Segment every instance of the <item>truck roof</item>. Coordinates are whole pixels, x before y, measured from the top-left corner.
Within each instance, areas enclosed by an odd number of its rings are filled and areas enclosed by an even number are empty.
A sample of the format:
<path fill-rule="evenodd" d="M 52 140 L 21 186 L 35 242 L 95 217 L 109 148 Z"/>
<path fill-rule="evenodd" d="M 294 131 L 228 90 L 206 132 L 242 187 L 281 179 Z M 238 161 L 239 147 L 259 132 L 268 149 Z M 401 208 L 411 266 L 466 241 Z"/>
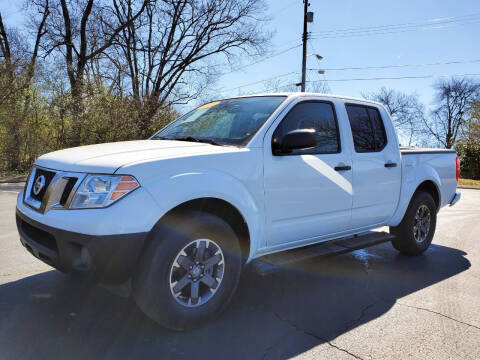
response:
<path fill-rule="evenodd" d="M 325 98 L 332 98 L 346 100 L 354 101 L 373 104 L 375 105 L 384 107 L 385 106 L 381 103 L 366 99 L 332 94 L 323 93 L 305 92 L 278 92 L 274 93 L 260 93 L 244 95 L 228 97 L 229 98 L 240 98 L 244 97 L 265 96 L 287 96 L 291 98 L 304 97 L 311 97 L 313 96 Z"/>

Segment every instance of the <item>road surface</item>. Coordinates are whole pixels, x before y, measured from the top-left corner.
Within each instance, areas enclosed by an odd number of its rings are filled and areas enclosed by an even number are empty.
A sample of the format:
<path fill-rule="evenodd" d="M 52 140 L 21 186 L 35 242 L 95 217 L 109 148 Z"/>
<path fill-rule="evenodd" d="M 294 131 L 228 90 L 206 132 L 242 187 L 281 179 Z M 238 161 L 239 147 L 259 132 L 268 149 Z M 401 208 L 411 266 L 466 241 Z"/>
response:
<path fill-rule="evenodd" d="M 267 267 L 259 263 L 247 267 L 233 303 L 219 319 L 200 329 L 184 333 L 167 331 L 145 317 L 137 308 L 124 289 L 82 283 L 56 271 L 32 257 L 19 243 L 14 220 L 15 200 L 20 185 L 0 184 L 0 359 L 165 359 L 276 359 L 281 358 L 324 359 L 480 359 L 480 190 L 462 190 L 462 199 L 455 207 L 441 209 L 433 246 L 421 257 L 400 256 L 388 243 L 331 258 L 315 258 L 281 267 Z"/>

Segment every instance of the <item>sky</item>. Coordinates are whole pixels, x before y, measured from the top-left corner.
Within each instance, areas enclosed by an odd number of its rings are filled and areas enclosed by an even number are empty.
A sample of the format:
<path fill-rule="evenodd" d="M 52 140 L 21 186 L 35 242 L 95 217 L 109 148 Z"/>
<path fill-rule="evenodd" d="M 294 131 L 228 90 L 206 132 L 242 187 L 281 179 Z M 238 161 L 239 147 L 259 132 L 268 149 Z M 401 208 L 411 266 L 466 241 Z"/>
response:
<path fill-rule="evenodd" d="M 438 79 L 434 78 L 334 81 L 347 79 L 410 77 L 475 73 L 480 74 L 480 0 L 404 0 L 400 1 L 372 0 L 310 0 L 309 11 L 314 11 L 314 22 L 307 25 L 311 34 L 307 52 L 321 55 L 323 59 L 319 62 L 314 55 L 307 58 L 307 68 L 326 69 L 323 76 L 314 71 L 307 71 L 307 80 L 326 80 L 331 93 L 357 97 L 376 91 L 383 86 L 409 93 L 417 93 L 421 101 L 427 106 L 432 103 L 434 95 L 431 85 Z M 299 72 L 276 79 L 284 83 L 298 83 L 300 79 L 302 47 L 298 47 L 237 72 L 222 76 L 219 86 L 228 89 L 290 72 Z M 273 39 L 273 53 L 301 44 L 301 35 L 303 28 L 303 0 L 269 1 L 269 13 L 273 18 L 269 26 L 276 33 Z M 433 64 L 431 63 L 470 62 L 453 64 L 421 66 L 407 66 L 377 69 L 332 70 L 341 68 Z M 240 88 L 242 92 L 259 92 L 265 89 L 264 82 Z"/>
<path fill-rule="evenodd" d="M 432 85 L 438 78 L 414 78 L 418 77 L 463 74 L 480 74 L 480 1 L 476 0 L 362 0 L 310 0 L 309 11 L 314 12 L 314 22 L 309 24 L 310 39 L 307 52 L 320 54 L 324 58 L 320 61 L 314 56 L 307 57 L 307 68 L 326 70 L 323 76 L 312 70 L 307 72 L 307 81 L 326 80 L 331 93 L 357 97 L 376 91 L 383 86 L 404 92 L 418 94 L 420 100 L 427 106 L 432 103 L 434 95 Z M 244 58 L 240 70 L 228 73 L 219 78 L 215 88 L 220 97 L 251 93 L 265 92 L 273 81 L 283 85 L 300 82 L 301 60 L 301 35 L 303 27 L 303 0 L 267 0 L 269 21 L 265 26 L 274 33 L 269 54 L 264 61 Z M 20 26 L 25 20 L 20 6 L 24 1 L 0 0 L 0 9 L 7 26 Z M 363 80 L 367 78 L 390 78 L 395 77 L 414 77 L 405 79 L 391 79 Z M 365 69 L 365 67 L 385 67 L 378 69 Z M 335 70 L 354 67 L 363 69 Z M 262 80 L 275 78 L 268 84 Z"/>

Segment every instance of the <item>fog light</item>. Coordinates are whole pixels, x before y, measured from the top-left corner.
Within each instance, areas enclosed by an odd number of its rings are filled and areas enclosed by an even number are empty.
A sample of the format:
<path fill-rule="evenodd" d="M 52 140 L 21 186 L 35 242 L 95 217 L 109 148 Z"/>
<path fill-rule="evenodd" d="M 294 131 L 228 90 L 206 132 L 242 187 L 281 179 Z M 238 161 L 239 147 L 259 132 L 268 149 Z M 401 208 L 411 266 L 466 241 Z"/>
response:
<path fill-rule="evenodd" d="M 82 271 L 86 271 L 90 269 L 92 263 L 92 259 L 90 254 L 87 248 L 82 246 L 79 257 L 75 260 L 73 266 L 74 264 L 75 269 Z"/>

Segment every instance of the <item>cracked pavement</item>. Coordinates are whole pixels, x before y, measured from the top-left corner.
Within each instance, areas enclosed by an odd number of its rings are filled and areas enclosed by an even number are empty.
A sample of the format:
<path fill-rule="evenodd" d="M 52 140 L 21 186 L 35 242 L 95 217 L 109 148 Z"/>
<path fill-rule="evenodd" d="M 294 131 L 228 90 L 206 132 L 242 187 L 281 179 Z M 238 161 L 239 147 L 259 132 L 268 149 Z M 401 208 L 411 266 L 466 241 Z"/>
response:
<path fill-rule="evenodd" d="M 36 260 L 20 245 L 16 231 L 14 213 L 16 194 L 21 186 L 0 184 L 0 359 L 83 359 L 182 358 L 274 359 L 283 358 L 316 359 L 406 359 L 410 358 L 455 359 L 480 359 L 480 191 L 462 189 L 462 200 L 454 207 L 442 209 L 439 215 L 434 245 L 421 257 L 400 256 L 388 243 L 330 258 L 313 258 L 279 267 L 257 262 L 246 268 L 232 304 L 220 318 L 202 328 L 184 333 L 171 332 L 161 328 L 144 316 L 128 296 L 118 296 L 116 290 L 71 279 Z"/>

